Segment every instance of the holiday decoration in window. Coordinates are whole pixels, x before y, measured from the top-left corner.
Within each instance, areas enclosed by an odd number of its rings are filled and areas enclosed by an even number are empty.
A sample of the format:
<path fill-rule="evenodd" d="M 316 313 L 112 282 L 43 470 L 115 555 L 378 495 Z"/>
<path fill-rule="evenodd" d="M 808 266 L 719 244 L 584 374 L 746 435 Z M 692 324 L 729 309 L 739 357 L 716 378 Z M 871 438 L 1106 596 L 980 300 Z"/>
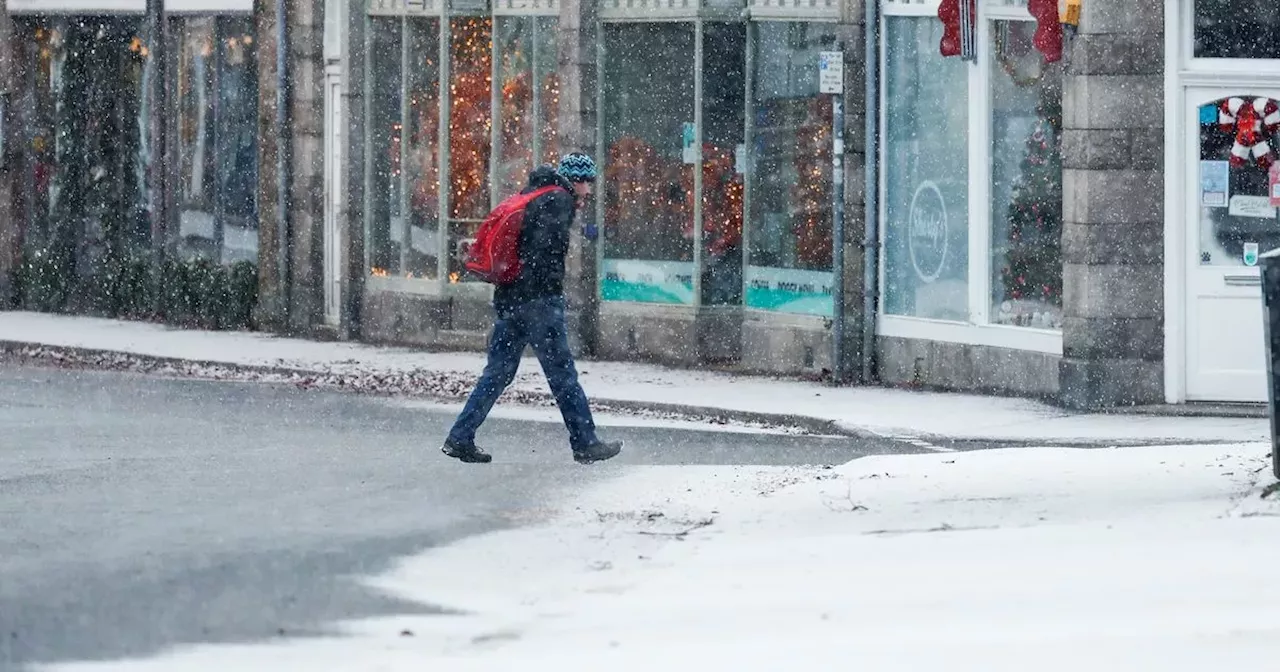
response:
<path fill-rule="evenodd" d="M 1276 134 L 1280 129 L 1280 106 L 1273 100 L 1261 97 L 1250 99 L 1242 97 L 1231 97 L 1220 102 L 1218 112 L 1219 126 L 1222 132 L 1235 135 L 1230 154 L 1230 165 L 1234 168 L 1241 168 L 1252 162 L 1263 168 L 1267 168 L 1275 161 L 1275 148 L 1273 144 Z"/>

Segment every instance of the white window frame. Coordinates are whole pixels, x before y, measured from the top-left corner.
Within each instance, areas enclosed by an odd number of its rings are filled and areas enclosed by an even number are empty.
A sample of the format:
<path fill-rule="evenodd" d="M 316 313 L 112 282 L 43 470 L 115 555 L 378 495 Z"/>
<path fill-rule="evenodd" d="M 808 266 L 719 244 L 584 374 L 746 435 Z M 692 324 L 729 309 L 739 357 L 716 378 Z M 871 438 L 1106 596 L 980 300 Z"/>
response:
<path fill-rule="evenodd" d="M 1220 75 L 1225 72 L 1232 73 L 1246 72 L 1253 76 L 1280 76 L 1280 59 L 1203 58 L 1194 56 L 1195 41 L 1195 0 L 1185 0 L 1177 3 L 1177 25 L 1176 33 L 1165 33 L 1171 35 L 1177 35 L 1178 42 L 1182 47 L 1179 51 L 1177 63 L 1179 70 L 1186 74 Z M 1169 3 L 1166 3 L 1166 26 L 1169 18 Z"/>
<path fill-rule="evenodd" d="M 1008 0 L 985 0 L 979 3 L 976 27 L 977 63 L 968 67 L 968 304 L 968 321 L 960 322 L 888 314 L 882 309 L 877 312 L 877 335 L 918 340 L 929 340 L 1061 355 L 1063 351 L 1062 331 L 990 323 L 992 212 L 990 201 L 992 173 L 991 168 L 991 60 L 989 52 L 991 22 L 995 20 L 1034 21 L 1025 7 L 1008 4 Z M 882 2 L 882 19 L 901 17 L 936 17 L 941 0 L 876 0 Z M 887 145 L 880 141 L 878 158 L 879 224 L 881 242 L 887 226 L 887 186 L 884 173 Z M 880 80 L 879 108 L 880 138 L 886 137 L 887 124 L 886 73 L 887 43 L 881 39 L 879 56 Z M 881 244 L 878 263 L 879 283 L 883 289 L 886 279 L 885 248 Z"/>

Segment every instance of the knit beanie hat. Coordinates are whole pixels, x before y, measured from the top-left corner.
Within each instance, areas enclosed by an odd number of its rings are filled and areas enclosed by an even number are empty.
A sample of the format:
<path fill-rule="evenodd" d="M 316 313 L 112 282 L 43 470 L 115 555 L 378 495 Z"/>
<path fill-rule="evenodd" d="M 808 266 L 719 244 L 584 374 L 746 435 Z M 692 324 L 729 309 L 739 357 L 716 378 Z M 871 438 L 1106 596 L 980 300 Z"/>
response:
<path fill-rule="evenodd" d="M 558 171 L 561 175 L 571 182 L 594 182 L 597 177 L 597 170 L 596 165 L 592 158 L 585 154 L 578 152 L 573 152 L 564 156 L 560 161 Z"/>

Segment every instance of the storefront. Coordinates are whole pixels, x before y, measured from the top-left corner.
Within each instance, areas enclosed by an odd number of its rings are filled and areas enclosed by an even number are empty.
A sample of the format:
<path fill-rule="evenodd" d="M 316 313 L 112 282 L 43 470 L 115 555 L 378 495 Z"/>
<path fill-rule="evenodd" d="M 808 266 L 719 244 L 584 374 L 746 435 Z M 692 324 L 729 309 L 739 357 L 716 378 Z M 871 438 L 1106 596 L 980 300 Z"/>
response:
<path fill-rule="evenodd" d="M 1258 402 L 1266 400 L 1257 254 L 1280 246 L 1280 171 L 1275 161 L 1280 135 L 1280 5 L 1262 0 L 1196 0 L 1139 8 L 1118 3 L 979 0 L 966 9 L 964 0 L 882 0 L 880 153 L 881 311 L 877 318 L 879 377 L 885 382 L 1042 395 L 1074 407 L 1205 401 Z"/>
<path fill-rule="evenodd" d="M 947 22 L 961 28 L 960 16 L 948 17 L 946 3 L 886 0 L 882 4 L 880 194 L 882 304 L 878 322 L 882 376 L 907 382 L 931 368 L 933 384 L 969 387 L 983 377 L 991 387 L 1028 387 L 1021 392 L 1053 393 L 1057 382 L 1057 360 L 1063 350 L 1063 173 L 1062 158 L 1064 70 L 1060 42 L 1035 40 L 1040 25 L 1023 2 L 987 0 L 979 3 L 963 53 L 942 54 Z"/>
<path fill-rule="evenodd" d="M 1165 239 L 1166 271 L 1165 395 L 1170 402 L 1193 401 L 1265 402 L 1266 396 L 1257 255 L 1280 246 L 1280 173 L 1276 153 L 1280 146 L 1280 5 L 1263 0 L 1205 0 L 1170 2 L 1165 7 L 1169 41 L 1166 84 L 1167 162 Z"/>
<path fill-rule="evenodd" d="M 361 54 L 363 153 L 354 169 L 363 175 L 361 217 L 364 234 L 363 333 L 369 339 L 475 345 L 482 342 L 488 325 L 491 287 L 464 274 L 462 262 L 475 231 L 493 205 L 523 187 L 529 172 L 539 163 L 554 161 L 559 155 L 556 120 L 559 103 L 559 79 L 556 67 L 559 5 L 555 2 L 453 0 L 448 2 L 389 0 L 360 2 L 363 40 Z"/>
<path fill-rule="evenodd" d="M 828 326 L 833 311 L 831 101 L 818 90 L 819 52 L 835 49 L 839 3 L 760 2 L 646 3 L 602 2 L 599 137 L 603 176 L 597 214 L 602 226 L 599 278 L 601 349 L 607 355 L 693 363 L 747 360 L 760 369 L 805 369 L 829 363 Z M 777 332 L 788 332 L 798 338 L 780 339 Z"/>
<path fill-rule="evenodd" d="M 68 0 L 56 3 L 12 0 L 7 4 L 14 21 L 13 57 L 16 77 L 12 116 L 18 176 L 18 227 L 25 250 L 74 249 L 82 259 L 77 266 L 90 266 L 110 248 L 139 251 L 151 248 L 151 227 L 146 210 L 146 130 L 154 116 L 161 116 L 172 139 L 168 197 L 175 211 L 169 244 L 181 258 L 202 257 L 222 263 L 257 260 L 257 69 L 250 0 L 211 3 L 200 0 L 168 0 L 171 109 L 158 113 L 147 108 L 143 89 L 151 76 L 143 34 L 143 0 Z"/>

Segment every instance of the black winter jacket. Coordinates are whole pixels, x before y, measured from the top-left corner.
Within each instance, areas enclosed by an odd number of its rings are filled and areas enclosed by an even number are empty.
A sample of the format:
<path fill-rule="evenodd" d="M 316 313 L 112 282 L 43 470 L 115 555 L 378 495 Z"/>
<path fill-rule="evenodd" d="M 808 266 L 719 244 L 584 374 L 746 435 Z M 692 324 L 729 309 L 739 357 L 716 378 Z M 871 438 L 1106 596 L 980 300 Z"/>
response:
<path fill-rule="evenodd" d="M 532 201 L 526 208 L 520 236 L 518 252 L 521 263 L 521 270 L 516 280 L 509 284 L 496 286 L 494 294 L 494 307 L 500 313 L 508 312 L 525 303 L 542 298 L 562 295 L 565 270 L 565 262 L 576 203 L 576 199 L 571 183 L 549 166 L 543 166 L 530 173 L 528 185 L 521 193 L 527 193 L 552 185 L 561 186 L 564 191 L 553 191 Z"/>

